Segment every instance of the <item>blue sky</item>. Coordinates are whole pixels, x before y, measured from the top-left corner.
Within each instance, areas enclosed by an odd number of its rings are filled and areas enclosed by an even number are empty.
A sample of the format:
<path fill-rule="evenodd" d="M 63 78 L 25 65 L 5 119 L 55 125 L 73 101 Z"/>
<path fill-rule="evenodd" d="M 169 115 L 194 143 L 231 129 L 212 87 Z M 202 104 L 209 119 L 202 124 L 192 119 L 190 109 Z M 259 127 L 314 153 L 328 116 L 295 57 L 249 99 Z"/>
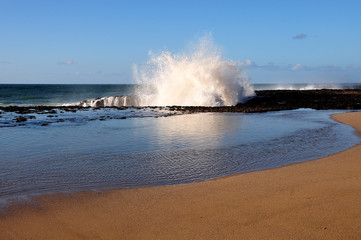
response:
<path fill-rule="evenodd" d="M 165 49 L 177 53 L 206 33 L 212 32 L 215 44 L 222 48 L 224 59 L 244 62 L 244 69 L 253 83 L 332 83 L 361 82 L 361 1 L 226 1 L 140 1 L 42 0 L 0 0 L 0 83 L 133 83 L 132 65 L 147 62 L 149 50 L 159 52 Z"/>

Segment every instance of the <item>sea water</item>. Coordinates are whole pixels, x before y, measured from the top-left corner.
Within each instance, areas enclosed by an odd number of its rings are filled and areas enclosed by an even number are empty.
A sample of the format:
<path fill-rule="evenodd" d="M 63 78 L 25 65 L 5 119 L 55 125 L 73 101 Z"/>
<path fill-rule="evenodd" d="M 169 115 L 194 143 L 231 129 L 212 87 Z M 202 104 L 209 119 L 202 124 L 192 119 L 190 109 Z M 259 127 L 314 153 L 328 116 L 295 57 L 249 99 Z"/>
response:
<path fill-rule="evenodd" d="M 0 84 L 0 106 L 8 106 L 12 105 L 19 106 L 24 106 L 43 105 L 54 106 L 68 104 L 76 104 L 83 100 L 114 96 L 127 95 L 133 95 L 138 85 L 130 84 Z"/>
<path fill-rule="evenodd" d="M 149 109 L 128 109 L 125 114 L 138 114 L 130 118 L 122 119 L 91 120 L 88 116 L 92 114 L 105 115 L 114 115 L 118 111 L 113 109 L 88 110 L 71 113 L 58 113 L 58 118 L 71 117 L 75 121 L 55 122 L 45 126 L 29 123 L 22 126 L 0 127 L 0 200 L 43 194 L 61 192 L 72 192 L 82 190 L 94 190 L 175 184 L 197 182 L 238 173 L 260 170 L 318 158 L 344 150 L 358 143 L 360 139 L 354 132 L 352 127 L 338 123 L 331 119 L 330 115 L 341 111 L 319 111 L 307 109 L 288 111 L 246 114 L 238 113 L 211 113 L 183 114 L 166 117 Z"/>

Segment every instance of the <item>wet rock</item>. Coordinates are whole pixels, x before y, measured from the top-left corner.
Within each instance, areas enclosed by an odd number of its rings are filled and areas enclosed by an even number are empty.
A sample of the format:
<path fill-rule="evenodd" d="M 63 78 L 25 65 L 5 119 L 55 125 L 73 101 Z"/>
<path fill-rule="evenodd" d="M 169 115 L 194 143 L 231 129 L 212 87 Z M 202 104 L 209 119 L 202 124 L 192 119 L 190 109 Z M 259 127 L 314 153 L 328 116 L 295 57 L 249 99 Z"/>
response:
<path fill-rule="evenodd" d="M 238 104 L 237 107 L 256 108 L 261 108 L 267 110 L 279 110 L 303 108 L 322 109 L 360 109 L 357 103 L 361 101 L 361 90 L 329 90 L 325 89 L 323 90 L 272 90 L 256 91 L 257 97 L 250 100 L 243 104 Z"/>

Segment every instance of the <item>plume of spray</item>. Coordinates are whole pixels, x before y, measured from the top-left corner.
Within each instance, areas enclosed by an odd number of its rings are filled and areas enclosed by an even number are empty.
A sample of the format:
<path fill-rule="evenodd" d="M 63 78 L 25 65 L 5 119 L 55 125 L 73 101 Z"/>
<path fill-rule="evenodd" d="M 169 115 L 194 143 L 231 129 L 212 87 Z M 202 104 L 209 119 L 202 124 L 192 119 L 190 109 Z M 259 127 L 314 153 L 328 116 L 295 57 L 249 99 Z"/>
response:
<path fill-rule="evenodd" d="M 135 80 L 141 85 L 136 94 L 139 98 L 141 106 L 170 106 L 174 105 L 181 106 L 228 106 L 235 105 L 240 102 L 244 102 L 246 98 L 254 95 L 254 91 L 249 82 L 248 78 L 241 68 L 241 64 L 233 61 L 226 61 L 222 59 L 220 50 L 214 45 L 211 35 L 207 35 L 199 40 L 199 43 L 188 53 L 173 54 L 168 51 L 164 51 L 157 55 L 150 53 L 150 58 L 148 62 L 140 68 L 134 65 L 134 72 Z"/>

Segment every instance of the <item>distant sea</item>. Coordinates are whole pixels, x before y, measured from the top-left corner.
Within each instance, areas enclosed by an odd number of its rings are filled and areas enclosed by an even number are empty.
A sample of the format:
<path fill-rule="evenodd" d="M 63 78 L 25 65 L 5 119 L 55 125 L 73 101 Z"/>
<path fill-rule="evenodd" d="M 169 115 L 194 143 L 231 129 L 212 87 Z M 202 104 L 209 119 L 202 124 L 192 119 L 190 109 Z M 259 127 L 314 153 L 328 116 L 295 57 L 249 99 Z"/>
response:
<path fill-rule="evenodd" d="M 4 106 L 15 105 L 19 106 L 38 105 L 51 105 L 74 104 L 84 100 L 113 96 L 128 95 L 133 95 L 138 86 L 133 84 L 95 84 L 91 85 L 85 84 L 0 84 L 0 106 Z M 295 90 L 328 89 L 361 89 L 361 84 L 352 83 L 350 84 L 253 84 L 254 90 L 267 90 L 286 89 Z"/>
<path fill-rule="evenodd" d="M 125 95 L 129 95 L 133 94 L 137 86 L 129 84 L 76 84 L 0 84 L 0 106 L 17 105 L 57 105 L 77 103 L 83 100 L 92 99 L 102 97 Z"/>

